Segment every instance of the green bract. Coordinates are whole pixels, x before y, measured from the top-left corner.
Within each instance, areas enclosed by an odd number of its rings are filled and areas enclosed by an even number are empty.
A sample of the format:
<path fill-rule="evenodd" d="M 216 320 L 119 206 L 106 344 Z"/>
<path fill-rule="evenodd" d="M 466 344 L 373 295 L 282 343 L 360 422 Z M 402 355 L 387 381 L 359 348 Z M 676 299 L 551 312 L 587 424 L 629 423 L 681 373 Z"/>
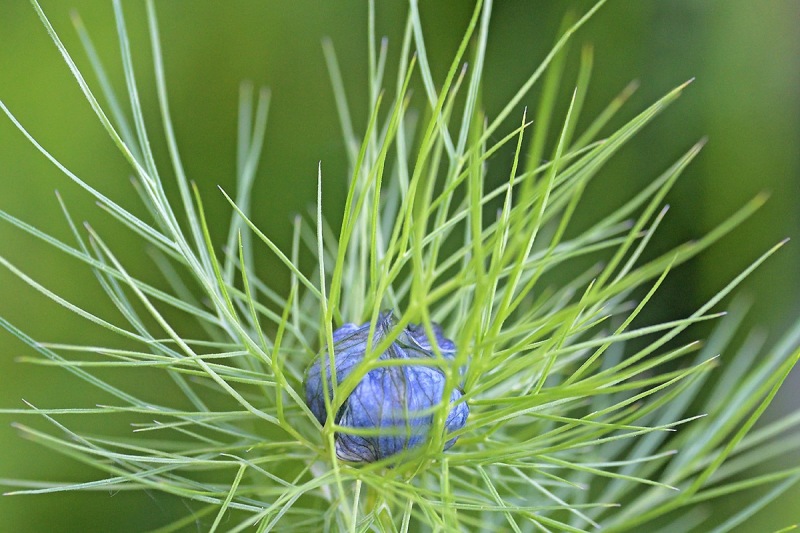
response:
<path fill-rule="evenodd" d="M 323 45 L 342 122 L 349 172 L 346 196 L 331 223 L 322 215 L 330 183 L 319 166 L 315 210 L 294 220 L 290 246 L 282 247 L 251 219 L 251 204 L 266 210 L 274 198 L 254 198 L 252 187 L 266 127 L 269 92 L 242 85 L 235 192 L 221 192 L 230 205 L 230 224 L 208 219 L 182 162 L 171 118 L 155 5 L 148 0 L 147 13 L 159 108 L 170 161 L 157 162 L 147 129 L 120 0 L 113 2 L 128 98 L 115 95 L 82 24 L 76 24 L 108 107 L 98 97 L 35 0 L 33 5 L 98 119 L 128 164 L 144 208 L 138 215 L 101 193 L 57 160 L 2 102 L 0 109 L 39 152 L 142 242 L 163 278 L 159 284 L 119 257 L 118 243 L 104 239 L 104 228 L 81 227 L 61 202 L 71 241 L 48 234 L 3 211 L 0 219 L 91 268 L 116 314 L 112 317 L 62 297 L 2 257 L 0 262 L 23 282 L 116 338 L 108 345 L 47 343 L 2 318 L 0 324 L 39 355 L 26 361 L 62 367 L 99 393 L 80 408 L 28 406 L 3 413 L 41 417 L 52 430 L 18 425 L 24 436 L 85 464 L 88 473 L 75 482 L 2 480 L 19 494 L 98 489 L 98 499 L 121 490 L 145 491 L 153 508 L 178 499 L 162 531 L 186 529 L 241 531 L 645 531 L 731 531 L 800 479 L 800 466 L 754 472 L 749 468 L 797 449 L 797 414 L 753 429 L 800 355 L 800 324 L 768 350 L 747 342 L 740 351 L 731 339 L 746 310 L 735 299 L 727 316 L 716 309 L 738 284 L 782 245 L 773 246 L 686 318 L 647 325 L 642 314 L 669 272 L 728 234 L 765 202 L 759 195 L 706 235 L 646 261 L 644 253 L 666 213 L 664 197 L 704 144 L 700 141 L 613 212 L 587 226 L 575 227 L 573 218 L 607 162 L 683 92 L 683 83 L 610 133 L 609 122 L 633 91 L 629 86 L 596 117 L 583 117 L 592 69 L 591 48 L 584 49 L 568 108 L 554 106 L 572 35 L 601 7 L 602 1 L 568 26 L 549 53 L 496 114 L 485 115 L 480 96 L 493 2 L 479 0 L 445 75 L 436 77 L 430 67 L 418 2 L 411 0 L 394 78 L 387 81 L 388 48 L 376 46 L 374 2 L 369 2 L 369 120 L 363 132 L 353 126 L 332 44 Z M 705 502 L 753 487 L 770 487 L 731 515 L 706 521 Z M 707 343 L 678 344 L 679 335 L 698 322 L 718 322 Z M 542 85 L 536 116 L 528 116 L 522 105 L 534 85 Z M 155 397 L 140 395 L 134 385 L 156 377 L 164 384 Z M 255 258 L 268 255 L 285 270 L 265 272 Z M 97 418 L 92 431 L 77 428 L 71 415 Z M 176 187 L 174 200 L 164 170 L 169 162 Z M 395 311 L 393 326 L 383 330 L 387 308 Z M 714 374 L 717 355 L 725 353 L 726 365 Z M 309 368 L 309 402 L 302 383 Z M 410 359 L 390 356 L 411 350 Z"/>

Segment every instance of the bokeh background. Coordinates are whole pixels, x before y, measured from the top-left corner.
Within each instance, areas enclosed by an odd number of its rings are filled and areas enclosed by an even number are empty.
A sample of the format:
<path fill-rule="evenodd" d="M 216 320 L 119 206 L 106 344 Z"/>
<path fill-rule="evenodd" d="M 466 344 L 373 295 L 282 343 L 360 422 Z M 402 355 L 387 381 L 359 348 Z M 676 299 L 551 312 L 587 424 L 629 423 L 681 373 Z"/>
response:
<path fill-rule="evenodd" d="M 710 141 L 668 198 L 672 208 L 660 232 L 659 249 L 700 236 L 762 190 L 772 193 L 769 203 L 746 224 L 707 253 L 674 272 L 650 315 L 656 320 L 688 315 L 768 247 L 787 236 L 795 239 L 747 281 L 742 291 L 754 299 L 748 327 L 763 328 L 773 340 L 800 316 L 800 31 L 800 2 L 793 0 L 639 0 L 609 2 L 578 35 L 570 55 L 576 65 L 580 44 L 593 43 L 596 65 L 584 116 L 596 115 L 629 81 L 639 80 L 641 86 L 619 118 L 617 125 L 681 82 L 696 78 L 683 97 L 613 160 L 583 206 L 580 219 L 589 221 L 641 188 L 704 135 Z M 255 191 L 255 221 L 281 244 L 288 243 L 291 214 L 305 211 L 315 197 L 316 162 L 322 161 L 327 190 L 326 209 L 333 213 L 343 198 L 346 172 L 344 149 L 320 42 L 330 36 L 337 51 L 355 124 L 362 129 L 366 120 L 367 2 L 183 0 L 157 3 L 173 117 L 188 176 L 199 184 L 211 220 L 225 221 L 230 212 L 216 185 L 231 189 L 234 179 L 237 93 L 243 79 L 271 87 L 272 101 L 265 151 Z M 0 5 L 0 97 L 36 138 L 70 169 L 107 195 L 141 213 L 128 180 L 130 171 L 99 124 L 30 5 L 23 0 L 1 0 Z M 58 189 L 78 219 L 92 222 L 130 265 L 142 272 L 148 259 L 128 232 L 102 215 L 91 199 L 42 157 L 4 117 L 0 117 L 0 208 L 60 238 L 70 239 L 53 192 Z M 0 498 L 0 529 L 8 532 L 139 531 L 155 528 L 183 512 L 179 503 L 160 494 L 96 493 Z M 496 1 L 486 67 L 484 106 L 495 113 L 537 65 L 554 40 L 566 10 L 586 11 L 591 2 Z M 0 331 L 0 406 L 21 407 L 23 398 L 40 407 L 91 406 L 104 400 L 63 371 L 15 363 L 15 358 L 32 352 L 9 334 Z M 84 266 L 4 223 L 0 225 L 0 253 L 47 287 L 102 314 L 111 312 L 90 272 Z M 0 270 L 0 314 L 40 341 L 103 342 L 107 336 L 43 297 L 5 270 Z M 119 93 L 125 91 L 110 0 L 40 0 L 43 8 L 94 88 L 98 87 L 69 18 L 75 8 L 84 20 Z M 11 422 L 38 423 L 22 416 L 0 418 L 0 477 L 89 481 L 93 473 L 47 449 L 20 439 Z M 427 1 L 422 6 L 432 64 L 441 79 L 472 10 L 471 1 Z M 124 2 L 142 99 L 157 154 L 167 161 L 157 110 L 144 2 Z M 770 531 L 800 520 L 797 490 L 758 515 L 751 531 Z M 390 38 L 390 57 L 396 60 L 404 21 L 405 2 L 378 2 L 378 33 Z M 799 408 L 798 379 L 796 372 L 769 416 Z M 286 276 L 264 258 L 264 275 L 278 285 Z M 524 104 L 535 109 L 538 93 L 533 89 L 511 121 L 516 125 Z M 565 79 L 562 105 L 572 92 L 574 67 Z M 717 503 L 719 513 L 734 509 L 734 499 Z M 88 423 L 72 418 L 64 421 L 85 428 Z"/>

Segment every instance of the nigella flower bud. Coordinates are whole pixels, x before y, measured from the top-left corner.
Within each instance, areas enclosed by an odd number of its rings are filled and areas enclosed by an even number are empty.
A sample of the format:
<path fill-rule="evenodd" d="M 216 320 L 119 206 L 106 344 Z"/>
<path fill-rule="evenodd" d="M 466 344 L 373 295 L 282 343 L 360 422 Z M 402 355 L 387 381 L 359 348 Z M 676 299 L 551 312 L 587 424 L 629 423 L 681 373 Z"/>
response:
<path fill-rule="evenodd" d="M 442 401 L 446 379 L 443 371 L 435 366 L 416 365 L 412 363 L 374 368 L 367 373 L 344 401 L 335 416 L 335 422 L 340 426 L 361 429 L 383 430 L 365 436 L 338 432 L 335 436 L 336 455 L 342 460 L 357 462 L 373 462 L 425 443 L 433 423 L 433 408 Z M 361 326 L 347 323 L 333 332 L 333 359 L 337 382 L 341 384 L 364 358 L 371 324 L 367 323 Z M 330 398 L 331 383 L 330 358 L 324 349 L 307 370 L 305 382 L 307 405 L 322 425 L 326 422 L 325 393 Z M 437 358 L 435 351 L 422 325 L 408 325 L 380 356 L 378 360 Z M 465 424 L 470 410 L 465 402 L 456 403 L 462 396 L 461 390 L 453 389 L 449 399 L 451 406 L 444 425 L 447 433 L 461 429 Z M 376 322 L 372 346 L 377 346 L 396 324 L 391 312 L 382 312 Z M 449 361 L 455 357 L 456 345 L 444 336 L 438 324 L 432 324 L 440 354 Z M 456 438 L 450 438 L 444 445 L 445 451 L 455 443 Z M 327 388 L 323 382 L 321 370 L 325 366 Z"/>

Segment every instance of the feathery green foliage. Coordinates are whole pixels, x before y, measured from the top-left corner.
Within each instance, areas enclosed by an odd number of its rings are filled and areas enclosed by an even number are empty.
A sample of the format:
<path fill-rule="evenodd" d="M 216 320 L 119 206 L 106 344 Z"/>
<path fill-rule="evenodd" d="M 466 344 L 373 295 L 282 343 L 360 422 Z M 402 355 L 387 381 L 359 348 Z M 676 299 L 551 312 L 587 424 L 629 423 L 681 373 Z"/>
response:
<path fill-rule="evenodd" d="M 327 183 L 320 165 L 315 213 L 294 220 L 292 248 L 283 250 L 251 221 L 252 190 L 268 117 L 269 91 L 244 84 L 240 96 L 236 191 L 222 191 L 233 214 L 220 243 L 209 229 L 200 195 L 184 172 L 172 126 L 154 2 L 147 6 L 160 112 L 180 202 L 170 201 L 146 129 L 120 0 L 113 0 L 132 121 L 111 86 L 81 22 L 75 22 L 108 107 L 103 107 L 36 1 L 32 3 L 99 120 L 134 171 L 135 186 L 151 217 L 143 220 L 100 193 L 59 163 L 0 102 L 3 112 L 44 156 L 143 241 L 172 290 L 164 291 L 132 275 L 98 231 L 79 227 L 66 205 L 60 204 L 75 242 L 63 242 L 4 212 L 1 219 L 88 265 L 125 322 L 116 322 L 64 300 L 0 256 L 0 263 L 26 283 L 69 310 L 119 336 L 125 348 L 40 343 L 0 317 L 0 324 L 39 353 L 25 362 L 62 367 L 115 400 L 91 409 L 5 409 L 4 413 L 38 415 L 53 424 L 51 433 L 19 425 L 22 435 L 86 465 L 97 479 L 73 484 L 4 480 L 20 495 L 76 490 L 154 490 L 185 499 L 188 516 L 161 529 L 172 532 L 195 522 L 208 529 L 372 531 L 469 530 L 482 531 L 689 530 L 706 527 L 705 501 L 762 485 L 770 488 L 714 531 L 731 531 L 800 478 L 800 467 L 753 474 L 752 467 L 797 447 L 798 415 L 752 429 L 800 355 L 800 324 L 775 346 L 764 350 L 755 337 L 737 350 L 731 339 L 746 309 L 736 301 L 705 344 L 676 345 L 673 339 L 695 323 L 719 319 L 718 303 L 784 243 L 772 247 L 690 316 L 666 323 L 632 325 L 672 269 L 694 257 L 742 222 L 766 200 L 759 195 L 707 235 L 644 263 L 640 258 L 666 213 L 664 197 L 702 147 L 702 141 L 611 214 L 579 233 L 569 225 L 590 181 L 601 176 L 602 166 L 683 92 L 681 84 L 607 137 L 598 136 L 632 91 L 628 87 L 583 132 L 576 129 L 591 78 L 592 50 L 585 48 L 567 115 L 556 117 L 555 96 L 561 89 L 570 37 L 603 3 L 569 23 L 549 54 L 497 116 L 485 117 L 479 102 L 492 1 L 479 1 L 444 80 L 435 80 L 429 65 L 417 1 L 411 0 L 394 90 L 386 79 L 387 47 L 376 45 L 373 2 L 369 19 L 369 122 L 363 134 L 354 128 L 332 44 L 324 43 L 351 172 L 340 225 L 332 226 L 321 215 Z M 444 397 L 460 386 L 471 413 L 455 447 L 444 453 L 442 432 L 434 430 L 429 444 L 391 460 L 356 466 L 335 459 L 334 432 L 354 430 L 328 422 L 321 428 L 303 400 L 303 372 L 320 348 L 332 350 L 334 329 L 344 322 L 374 322 L 384 307 L 399 313 L 398 330 L 410 323 L 440 323 L 459 348 L 453 364 L 439 354 L 430 362 L 447 375 Z M 167 374 L 173 385 L 157 400 L 141 398 L 99 377 L 99 368 L 134 375 Z M 70 428 L 63 415 L 136 419 L 129 437 L 87 435 Z M 369 347 L 365 361 L 340 383 L 333 379 L 334 398 L 325 407 L 333 414 L 366 372 L 389 363 L 377 359 L 395 336 Z M 278 289 L 256 273 L 255 254 L 275 254 L 289 273 L 290 285 Z M 502 131 L 525 94 L 538 82 L 545 88 L 533 121 L 523 112 L 518 129 Z M 487 161 L 500 150 L 513 150 L 513 163 L 501 185 L 492 188 Z M 604 261 L 565 284 L 553 285 L 553 273 L 602 255 Z M 434 426 L 441 431 L 449 407 L 444 401 L 435 409 Z M 718 354 L 736 352 L 729 365 L 713 374 Z M 420 79 L 422 99 L 411 99 L 409 86 Z M 631 351 L 626 342 L 646 338 L 644 347 Z M 558 142 L 546 153 L 551 123 Z"/>

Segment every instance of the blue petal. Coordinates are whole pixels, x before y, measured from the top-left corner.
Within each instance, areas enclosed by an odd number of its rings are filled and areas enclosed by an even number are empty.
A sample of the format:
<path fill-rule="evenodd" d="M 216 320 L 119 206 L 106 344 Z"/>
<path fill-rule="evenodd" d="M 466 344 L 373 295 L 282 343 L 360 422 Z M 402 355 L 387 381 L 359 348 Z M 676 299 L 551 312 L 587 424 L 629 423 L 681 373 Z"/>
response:
<path fill-rule="evenodd" d="M 334 343 L 340 342 L 351 335 L 356 332 L 364 326 L 359 327 L 359 326 L 353 323 L 346 323 L 339 328 L 334 331 L 333 332 L 332 336 Z"/>
<path fill-rule="evenodd" d="M 428 439 L 433 420 L 433 411 L 442 399 L 446 378 L 441 369 L 422 365 L 407 364 L 400 366 L 383 367 L 371 370 L 342 403 L 334 421 L 341 426 L 367 430 L 367 435 L 355 435 L 339 432 L 335 436 L 336 451 L 340 459 L 357 462 L 370 462 L 379 460 L 420 445 Z M 334 366 L 337 380 L 340 384 L 364 358 L 368 343 L 370 324 L 358 325 L 348 322 L 333 332 Z M 394 342 L 379 356 L 380 360 L 403 359 L 427 359 L 437 357 L 424 326 L 411 324 L 397 334 Z M 320 423 L 324 424 L 327 418 L 325 406 L 325 391 L 331 388 L 330 356 L 324 349 L 317 357 L 307 371 L 305 380 L 307 405 Z M 450 395 L 450 409 L 444 428 L 446 433 L 452 433 L 464 427 L 469 413 L 468 405 L 461 400 L 462 392 L 454 389 Z M 380 313 L 375 326 L 372 347 L 376 345 L 397 326 L 391 311 Z M 453 360 L 456 352 L 455 344 L 445 337 L 439 324 L 432 324 L 433 339 L 443 357 Z M 456 438 L 451 438 L 442 446 L 446 450 L 455 443 Z M 323 366 L 325 370 L 326 388 L 322 373 Z"/>
<path fill-rule="evenodd" d="M 435 356 L 435 352 L 423 325 L 410 324 L 407 328 L 408 335 L 424 350 L 428 352 L 431 356 Z M 432 329 L 438 346 L 442 356 L 452 359 L 455 355 L 456 349 L 455 343 L 445 337 L 442 328 L 437 323 L 432 323 Z"/>
<path fill-rule="evenodd" d="M 358 462 L 373 462 L 420 445 L 427 440 L 433 420 L 432 409 L 441 401 L 446 377 L 438 369 L 422 366 L 402 366 L 381 368 L 370 371 L 356 388 L 346 402 L 339 425 L 359 429 L 381 429 L 373 435 L 357 435 L 342 433 L 336 434 L 336 449 L 338 457 L 343 460 Z M 446 431 L 451 432 L 463 428 L 469 411 L 466 403 L 462 402 L 453 407 L 445 422 Z M 461 396 L 461 391 L 453 390 L 450 401 L 455 403 Z M 456 442 L 454 437 L 445 444 L 445 450 Z"/>
<path fill-rule="evenodd" d="M 359 326 L 348 322 L 333 332 L 334 348 L 334 366 L 336 374 L 337 383 L 341 383 L 349 374 L 363 359 L 365 355 L 369 333 L 370 323 Z M 324 424 L 327 418 L 323 390 L 325 389 L 321 374 L 321 364 L 323 360 L 326 371 L 327 390 L 331 390 L 332 384 L 329 357 L 327 351 L 323 351 L 314 361 L 307 371 L 305 379 L 306 389 L 306 402 L 312 412 L 320 423 Z M 381 313 L 378 318 L 373 341 L 373 347 L 391 330 L 395 323 L 391 313 Z"/>

